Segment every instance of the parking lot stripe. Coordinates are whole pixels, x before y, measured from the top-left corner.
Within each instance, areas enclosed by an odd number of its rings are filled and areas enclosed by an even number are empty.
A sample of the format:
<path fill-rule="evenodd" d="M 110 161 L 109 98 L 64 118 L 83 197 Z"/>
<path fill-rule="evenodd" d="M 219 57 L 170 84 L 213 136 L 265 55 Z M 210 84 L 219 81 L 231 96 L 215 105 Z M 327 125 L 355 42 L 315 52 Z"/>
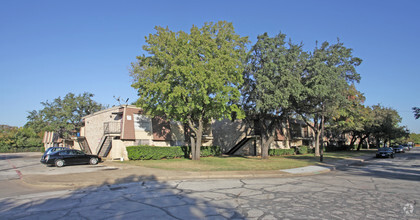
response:
<path fill-rule="evenodd" d="M 19 177 L 19 179 L 22 179 L 22 175 L 23 176 L 20 170 L 18 170 L 16 166 L 13 164 L 12 163 L 10 160 L 6 159 L 11 167 L 13 168 Z"/>

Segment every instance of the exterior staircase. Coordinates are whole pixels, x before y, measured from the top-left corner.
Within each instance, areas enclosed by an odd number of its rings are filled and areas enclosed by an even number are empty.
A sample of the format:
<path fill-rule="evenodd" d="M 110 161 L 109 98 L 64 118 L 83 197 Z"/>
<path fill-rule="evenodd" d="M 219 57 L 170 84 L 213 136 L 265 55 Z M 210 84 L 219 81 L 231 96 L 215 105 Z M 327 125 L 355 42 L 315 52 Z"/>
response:
<path fill-rule="evenodd" d="M 251 140 L 254 140 L 258 137 L 254 136 L 247 136 L 245 137 L 240 141 L 232 148 L 227 152 L 228 155 L 232 155 L 238 151 L 240 149 L 247 143 Z"/>
<path fill-rule="evenodd" d="M 101 157 L 107 157 L 112 147 L 112 137 L 108 135 L 103 135 L 99 144 L 98 151 L 97 155 Z"/>
<path fill-rule="evenodd" d="M 87 154 L 92 154 L 92 152 L 87 141 L 85 137 L 77 137 L 76 141 L 78 142 L 81 149 L 81 150 Z"/>

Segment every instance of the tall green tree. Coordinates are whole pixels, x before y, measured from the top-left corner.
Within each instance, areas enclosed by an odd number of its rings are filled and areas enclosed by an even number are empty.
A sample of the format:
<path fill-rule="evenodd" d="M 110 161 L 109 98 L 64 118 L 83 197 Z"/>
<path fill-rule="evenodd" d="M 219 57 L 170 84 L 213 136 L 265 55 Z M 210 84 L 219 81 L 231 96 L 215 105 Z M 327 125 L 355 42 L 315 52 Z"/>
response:
<path fill-rule="evenodd" d="M 337 134 L 351 134 L 352 138 L 350 142 L 350 146 L 353 146 L 357 139 L 360 139 L 359 143 L 361 143 L 369 136 L 364 133 L 366 127 L 371 121 L 370 108 L 365 106 L 364 107 L 365 96 L 359 91 L 358 91 L 354 85 L 351 85 L 347 88 L 346 93 L 347 101 L 341 103 L 333 110 L 331 115 L 328 119 L 326 127 L 327 130 L 335 130 Z"/>
<path fill-rule="evenodd" d="M 37 134 L 32 128 L 28 128 L 20 127 L 22 128 L 5 126 L 0 126 L 0 150 L 5 151 L 22 149 L 32 147 L 40 147 L 42 144 L 42 139 L 41 134 Z"/>
<path fill-rule="evenodd" d="M 16 139 L 15 146 L 15 147 L 19 148 L 32 147 L 40 147 L 42 144 L 42 139 L 32 128 L 28 128 L 22 127 L 21 129 L 20 127 L 15 135 L 15 141 Z"/>
<path fill-rule="evenodd" d="M 193 26 L 188 33 L 182 31 L 174 32 L 167 28 L 155 27 L 157 33 L 149 35 L 143 48 L 149 55 L 137 56 L 137 62 L 132 63 L 131 75 L 135 81 L 131 86 L 138 90 L 139 99 L 136 104 L 153 116 L 164 115 L 168 118 L 184 122 L 189 126 L 191 137 L 192 159 L 197 161 L 200 157 L 200 150 L 204 124 L 212 120 L 231 116 L 232 112 L 241 112 L 236 104 L 240 96 L 239 88 L 243 82 L 242 74 L 243 70 L 243 64 L 246 54 L 247 37 L 242 37 L 235 33 L 232 23 L 220 21 L 216 23 L 205 23 L 201 28 Z"/>
<path fill-rule="evenodd" d="M 105 107 L 92 99 L 93 94 L 87 92 L 77 95 L 69 93 L 63 98 L 59 97 L 50 102 L 49 101 L 41 102 L 44 108 L 40 110 L 32 110 L 27 117 L 28 121 L 24 126 L 32 129 L 37 133 L 45 131 L 54 131 L 58 133 L 60 137 L 67 137 L 79 130 L 82 125 L 82 117 L 88 115 L 105 108 Z"/>
<path fill-rule="evenodd" d="M 404 127 L 398 124 L 403 120 L 400 116 L 397 111 L 391 108 L 384 107 L 379 104 L 372 106 L 373 116 L 374 121 L 371 129 L 372 131 L 372 135 L 375 137 L 377 145 L 381 143 L 387 144 L 396 139 L 409 136 L 408 130 Z"/>
<path fill-rule="evenodd" d="M 310 55 L 302 79 L 303 87 L 306 88 L 304 94 L 306 96 L 304 100 L 295 102 L 297 111 L 305 121 L 313 130 L 315 134 L 315 155 L 318 156 L 322 155 L 319 145 L 321 140 L 320 137 L 324 137 L 323 133 L 326 117 L 331 117 L 333 110 L 342 103 L 347 102 L 346 95 L 346 91 L 349 85 L 360 80 L 360 75 L 356 72 L 356 67 L 360 65 L 362 61 L 360 58 L 352 56 L 352 49 L 346 47 L 339 41 L 333 45 L 325 41 L 319 48 L 317 47 Z"/>
<path fill-rule="evenodd" d="M 267 159 L 270 144 L 274 141 L 276 129 L 280 129 L 283 122 L 287 127 L 289 117 L 293 112 L 291 99 L 300 100 L 303 88 L 300 82 L 306 58 L 306 54 L 302 50 L 302 46 L 285 41 L 286 35 L 281 33 L 273 37 L 269 37 L 267 33 L 258 36 L 258 40 L 249 53 L 247 60 L 247 66 L 244 72 L 245 83 L 242 89 L 243 104 L 243 108 L 249 118 L 255 119 L 255 127 L 259 127 L 261 131 L 261 142 L 262 158 Z M 289 131 L 284 135 L 289 138 Z"/>
<path fill-rule="evenodd" d="M 408 140 L 409 141 L 414 142 L 416 144 L 420 144 L 420 134 L 412 133 L 410 133 Z"/>
<path fill-rule="evenodd" d="M 16 135 L 18 131 L 18 128 L 16 127 L 1 125 L 0 128 L 0 147 L 4 148 L 15 147 L 16 145 Z"/>

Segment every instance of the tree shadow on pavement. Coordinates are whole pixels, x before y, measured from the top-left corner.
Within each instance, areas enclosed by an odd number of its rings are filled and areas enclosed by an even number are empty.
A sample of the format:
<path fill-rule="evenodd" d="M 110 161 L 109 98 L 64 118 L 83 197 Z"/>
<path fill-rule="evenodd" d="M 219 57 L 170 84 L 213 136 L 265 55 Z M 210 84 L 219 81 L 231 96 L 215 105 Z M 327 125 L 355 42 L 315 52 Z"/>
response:
<path fill-rule="evenodd" d="M 133 175 L 120 179 L 114 180 L 112 185 L 105 181 L 101 186 L 90 187 L 75 191 L 63 190 L 5 198 L 0 198 L 0 219 L 147 219 L 151 218 L 156 219 L 202 219 L 206 218 L 225 219 L 244 219 L 236 210 L 236 205 L 231 200 L 217 200 L 205 198 L 198 192 L 179 189 L 178 186 L 182 181 L 175 181 L 165 182 L 157 181 L 156 176 L 143 176 Z"/>

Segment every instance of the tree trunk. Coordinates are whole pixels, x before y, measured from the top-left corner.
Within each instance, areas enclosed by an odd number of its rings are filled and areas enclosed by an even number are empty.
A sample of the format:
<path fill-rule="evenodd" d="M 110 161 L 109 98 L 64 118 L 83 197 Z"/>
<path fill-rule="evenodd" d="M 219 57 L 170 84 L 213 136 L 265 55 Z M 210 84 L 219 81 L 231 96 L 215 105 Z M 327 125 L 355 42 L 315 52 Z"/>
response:
<path fill-rule="evenodd" d="M 276 127 L 275 125 L 276 121 L 273 119 L 268 126 L 264 118 L 259 120 L 261 131 L 261 158 L 263 159 L 267 159 L 269 158 L 269 154 L 268 153 L 270 144 L 274 141 L 274 135 L 276 135 L 274 131 Z"/>
<path fill-rule="evenodd" d="M 263 159 L 268 159 L 269 157 L 268 151 L 269 151 L 270 144 L 273 142 L 274 138 L 273 136 L 262 135 L 264 136 L 261 139 L 261 148 L 262 152 L 261 157 Z"/>
<path fill-rule="evenodd" d="M 203 122 L 201 119 L 199 122 L 199 126 L 197 134 L 196 143 L 196 153 L 195 160 L 200 160 L 201 152 L 202 139 L 203 133 Z"/>
<path fill-rule="evenodd" d="M 360 151 L 362 143 L 363 143 L 363 139 L 361 139 L 358 145 L 357 150 L 358 151 Z"/>
<path fill-rule="evenodd" d="M 286 144 L 286 148 L 290 148 L 291 144 L 290 145 L 291 140 L 291 136 L 290 127 L 289 117 L 286 117 L 286 123 L 285 136 Z M 282 130 L 284 129 L 282 128 L 281 128 Z"/>
<path fill-rule="evenodd" d="M 320 162 L 323 162 L 323 158 L 324 144 L 324 123 L 325 119 L 324 112 L 325 106 L 323 103 L 322 108 L 321 125 L 321 138 L 320 155 Z"/>
<path fill-rule="evenodd" d="M 353 133 L 353 135 L 350 143 L 350 147 L 352 148 L 357 138 L 357 135 Z"/>
<path fill-rule="evenodd" d="M 201 117 L 198 121 L 198 130 L 195 126 L 194 128 L 194 124 L 190 119 L 188 122 L 189 125 L 191 130 L 194 135 L 191 135 L 191 148 L 192 160 L 199 160 L 201 155 L 200 152 L 202 140 L 203 126 L 203 120 Z"/>
<path fill-rule="evenodd" d="M 261 140 L 261 158 L 264 159 L 268 159 L 269 157 L 268 152 L 269 148 L 268 150 L 269 145 L 267 144 L 268 140 L 265 134 L 263 134 Z"/>
<path fill-rule="evenodd" d="M 370 149 L 369 138 L 366 138 L 367 149 L 369 150 Z"/>
<path fill-rule="evenodd" d="M 318 129 L 317 129 L 314 131 L 315 135 L 315 156 L 320 156 L 320 152 L 319 149 L 320 151 L 319 145 L 320 141 L 319 137 L 320 139 L 320 135 Z"/>
<path fill-rule="evenodd" d="M 196 151 L 195 144 L 196 146 L 195 138 L 191 135 L 190 139 L 191 143 L 191 155 L 193 160 L 195 159 Z"/>
<path fill-rule="evenodd" d="M 362 146 L 364 141 L 367 140 L 368 136 L 364 136 L 363 138 L 363 134 L 360 138 L 360 141 L 358 146 L 357 151 L 360 151 L 361 147 Z M 369 149 L 369 145 L 367 148 Z"/>
<path fill-rule="evenodd" d="M 319 152 L 320 148 L 319 146 L 320 140 L 320 136 L 318 124 L 318 117 L 316 117 L 318 116 L 314 117 L 314 124 L 313 128 L 315 135 L 315 156 L 320 156 L 320 150 Z"/>

